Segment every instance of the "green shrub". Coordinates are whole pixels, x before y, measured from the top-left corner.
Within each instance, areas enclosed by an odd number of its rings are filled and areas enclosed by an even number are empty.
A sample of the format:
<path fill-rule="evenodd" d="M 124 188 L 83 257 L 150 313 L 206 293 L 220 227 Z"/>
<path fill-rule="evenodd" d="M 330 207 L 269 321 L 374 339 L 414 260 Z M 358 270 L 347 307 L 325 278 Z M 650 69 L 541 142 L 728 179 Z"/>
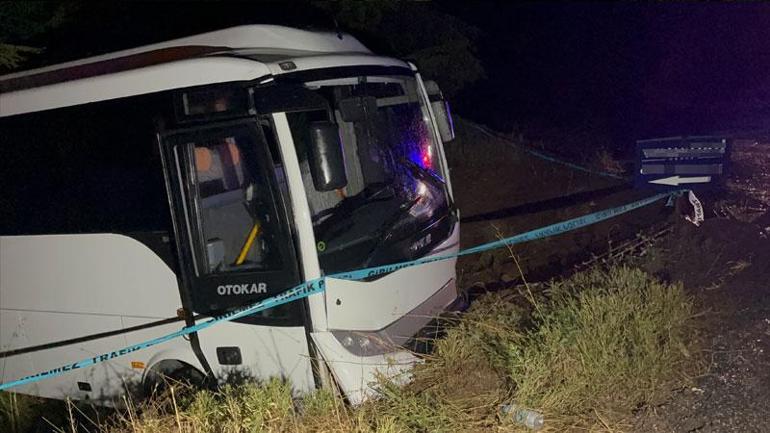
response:
<path fill-rule="evenodd" d="M 508 365 L 510 377 L 516 388 L 514 398 L 520 404 L 541 410 L 554 419 L 596 418 L 604 416 L 617 418 L 629 415 L 634 408 L 653 402 L 668 392 L 672 383 L 680 380 L 689 362 L 688 333 L 694 307 L 679 284 L 671 285 L 662 284 L 641 271 L 618 266 L 606 272 L 595 270 L 579 274 L 562 282 L 553 284 L 550 290 L 551 302 L 545 310 L 535 313 L 535 328 L 521 341 L 510 344 Z"/>

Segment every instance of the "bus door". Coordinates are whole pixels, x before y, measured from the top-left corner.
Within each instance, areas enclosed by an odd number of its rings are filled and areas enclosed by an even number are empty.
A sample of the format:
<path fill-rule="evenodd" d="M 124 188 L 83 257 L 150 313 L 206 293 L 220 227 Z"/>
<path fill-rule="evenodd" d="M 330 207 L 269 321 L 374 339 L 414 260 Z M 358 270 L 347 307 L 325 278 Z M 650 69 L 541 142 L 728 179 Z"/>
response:
<path fill-rule="evenodd" d="M 300 283 L 302 278 L 297 261 L 286 206 L 279 186 L 280 168 L 277 164 L 255 119 L 247 119 L 211 124 L 166 132 L 161 137 L 167 181 L 172 207 L 175 234 L 181 272 L 182 297 L 187 300 L 187 308 L 196 314 L 214 315 L 276 295 Z M 260 379 L 275 376 L 288 377 L 299 390 L 313 387 L 312 369 L 310 364 L 305 303 L 301 300 L 261 312 L 237 321 L 218 325 L 200 332 L 201 347 L 213 370 L 234 371 Z"/>

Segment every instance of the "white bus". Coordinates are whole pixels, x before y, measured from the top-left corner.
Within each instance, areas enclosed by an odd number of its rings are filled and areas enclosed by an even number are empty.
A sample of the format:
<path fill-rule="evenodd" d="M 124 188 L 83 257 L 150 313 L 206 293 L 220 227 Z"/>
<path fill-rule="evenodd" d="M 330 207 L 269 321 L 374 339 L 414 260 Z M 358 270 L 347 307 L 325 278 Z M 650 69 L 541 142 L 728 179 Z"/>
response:
<path fill-rule="evenodd" d="M 251 24 L 0 77 L 0 378 L 8 382 L 168 333 L 225 311 L 273 296 L 306 280 L 343 271 L 450 253 L 458 249 L 459 227 L 442 142 L 454 138 L 449 110 L 433 82 L 424 83 L 412 63 L 375 55 L 350 35 Z M 458 298 L 453 259 L 354 281 L 328 279 L 323 293 L 123 356 L 110 356 L 106 362 L 13 389 L 18 392 L 47 397 L 83 399 L 109 404 L 131 384 L 151 387 L 161 377 L 223 380 L 236 374 L 261 379 L 283 376 L 298 392 L 334 385 L 354 404 L 367 397 L 377 373 L 394 374 L 405 371 L 417 359 L 410 349 L 433 317 L 452 307 Z"/>

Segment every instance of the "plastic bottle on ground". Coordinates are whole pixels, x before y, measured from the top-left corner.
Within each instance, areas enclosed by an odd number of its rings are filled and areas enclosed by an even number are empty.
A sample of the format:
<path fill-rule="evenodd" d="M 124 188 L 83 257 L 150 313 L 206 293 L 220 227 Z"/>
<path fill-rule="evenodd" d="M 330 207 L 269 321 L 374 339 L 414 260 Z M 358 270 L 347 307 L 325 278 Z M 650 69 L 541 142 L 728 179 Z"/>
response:
<path fill-rule="evenodd" d="M 544 424 L 544 416 L 538 412 L 528 409 L 527 409 L 515 404 L 503 404 L 500 409 L 501 417 L 506 418 L 511 417 L 514 422 L 527 427 L 533 430 L 538 430 L 542 428 Z"/>

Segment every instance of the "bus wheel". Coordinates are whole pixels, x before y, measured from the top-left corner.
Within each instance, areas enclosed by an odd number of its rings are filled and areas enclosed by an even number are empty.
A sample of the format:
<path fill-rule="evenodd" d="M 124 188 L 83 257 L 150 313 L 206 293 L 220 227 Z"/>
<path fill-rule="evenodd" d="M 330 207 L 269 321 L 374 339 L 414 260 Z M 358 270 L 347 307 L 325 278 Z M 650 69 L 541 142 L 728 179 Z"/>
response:
<path fill-rule="evenodd" d="M 177 360 L 166 360 L 155 364 L 147 374 L 143 384 L 144 396 L 150 398 L 160 397 L 167 393 L 173 385 L 175 393 L 191 391 L 193 392 L 205 388 L 207 383 L 206 375 L 191 365 Z"/>

